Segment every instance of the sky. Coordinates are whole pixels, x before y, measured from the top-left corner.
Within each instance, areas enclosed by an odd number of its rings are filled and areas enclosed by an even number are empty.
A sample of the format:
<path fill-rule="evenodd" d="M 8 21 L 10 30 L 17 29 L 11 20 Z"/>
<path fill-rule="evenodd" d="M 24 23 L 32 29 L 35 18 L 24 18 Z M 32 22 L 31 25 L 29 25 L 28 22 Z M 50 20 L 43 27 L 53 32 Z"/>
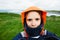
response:
<path fill-rule="evenodd" d="M 42 8 L 46 10 L 60 10 L 60 0 L 0 0 L 0 10 L 14 10 L 15 11 L 24 10 L 29 7 L 32 6 L 36 6 Z"/>

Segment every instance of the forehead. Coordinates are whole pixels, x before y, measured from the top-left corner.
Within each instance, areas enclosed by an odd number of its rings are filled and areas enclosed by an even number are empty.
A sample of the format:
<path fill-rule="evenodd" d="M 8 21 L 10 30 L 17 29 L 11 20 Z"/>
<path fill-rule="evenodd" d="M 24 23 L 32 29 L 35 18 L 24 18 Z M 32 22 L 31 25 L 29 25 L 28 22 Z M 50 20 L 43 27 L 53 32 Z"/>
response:
<path fill-rule="evenodd" d="M 29 18 L 40 18 L 40 14 L 38 12 L 32 11 L 34 12 L 29 12 L 26 17 Z"/>

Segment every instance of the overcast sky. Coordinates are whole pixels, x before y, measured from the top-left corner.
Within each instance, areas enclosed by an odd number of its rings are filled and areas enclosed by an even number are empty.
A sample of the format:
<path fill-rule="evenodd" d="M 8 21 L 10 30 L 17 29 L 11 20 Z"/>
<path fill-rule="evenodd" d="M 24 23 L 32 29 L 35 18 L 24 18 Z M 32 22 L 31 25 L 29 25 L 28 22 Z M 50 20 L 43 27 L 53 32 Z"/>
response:
<path fill-rule="evenodd" d="M 60 0 L 0 0 L 0 11 L 2 9 L 7 10 L 5 9 L 17 10 L 23 10 L 29 7 L 30 6 L 35 6 L 40 7 L 46 10 L 60 10 Z"/>

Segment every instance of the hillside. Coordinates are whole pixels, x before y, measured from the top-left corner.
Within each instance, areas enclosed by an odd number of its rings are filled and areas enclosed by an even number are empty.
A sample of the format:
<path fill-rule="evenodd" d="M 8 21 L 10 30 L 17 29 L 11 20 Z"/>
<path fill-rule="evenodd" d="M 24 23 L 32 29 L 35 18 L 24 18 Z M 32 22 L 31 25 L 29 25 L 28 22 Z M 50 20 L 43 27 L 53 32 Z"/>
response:
<path fill-rule="evenodd" d="M 9 13 L 5 12 L 7 13 L 0 13 L 0 40 L 12 40 L 14 36 L 16 36 L 19 32 L 23 31 L 21 20 L 21 16 L 19 14 Z M 50 16 L 52 17 L 47 17 L 47 22 L 45 26 L 45 30 L 46 29 L 51 32 L 56 34 L 56 35 L 60 37 L 60 30 L 59 32 L 60 28 L 60 17 L 59 16 L 57 17 Z"/>

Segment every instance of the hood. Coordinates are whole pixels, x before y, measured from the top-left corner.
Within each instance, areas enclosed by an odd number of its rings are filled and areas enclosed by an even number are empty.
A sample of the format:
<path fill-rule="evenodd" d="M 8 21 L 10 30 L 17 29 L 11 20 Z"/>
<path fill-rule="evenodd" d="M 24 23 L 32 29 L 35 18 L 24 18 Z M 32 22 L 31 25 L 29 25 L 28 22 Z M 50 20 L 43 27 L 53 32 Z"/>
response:
<path fill-rule="evenodd" d="M 47 12 L 44 10 L 35 6 L 31 6 L 33 7 L 30 7 L 25 10 L 21 13 L 22 22 L 23 26 L 24 24 L 25 12 L 32 10 L 38 10 L 42 11 L 42 15 L 40 16 L 42 16 L 43 24 L 47 23 L 46 22 L 46 16 Z"/>
<path fill-rule="evenodd" d="M 35 6 L 31 6 L 33 7 L 30 7 L 25 10 L 21 13 L 22 23 L 24 27 L 24 22 L 25 16 L 25 12 L 32 10 L 37 10 L 38 12 L 38 10 L 42 11 L 42 16 L 41 14 L 42 20 L 44 25 L 42 26 L 44 26 L 46 22 L 46 16 L 47 12 L 44 10 Z M 43 35 L 44 33 L 44 27 L 43 27 L 41 33 L 40 31 L 40 35 Z M 27 36 L 28 38 L 28 35 L 25 28 L 24 29 L 25 33 Z"/>

